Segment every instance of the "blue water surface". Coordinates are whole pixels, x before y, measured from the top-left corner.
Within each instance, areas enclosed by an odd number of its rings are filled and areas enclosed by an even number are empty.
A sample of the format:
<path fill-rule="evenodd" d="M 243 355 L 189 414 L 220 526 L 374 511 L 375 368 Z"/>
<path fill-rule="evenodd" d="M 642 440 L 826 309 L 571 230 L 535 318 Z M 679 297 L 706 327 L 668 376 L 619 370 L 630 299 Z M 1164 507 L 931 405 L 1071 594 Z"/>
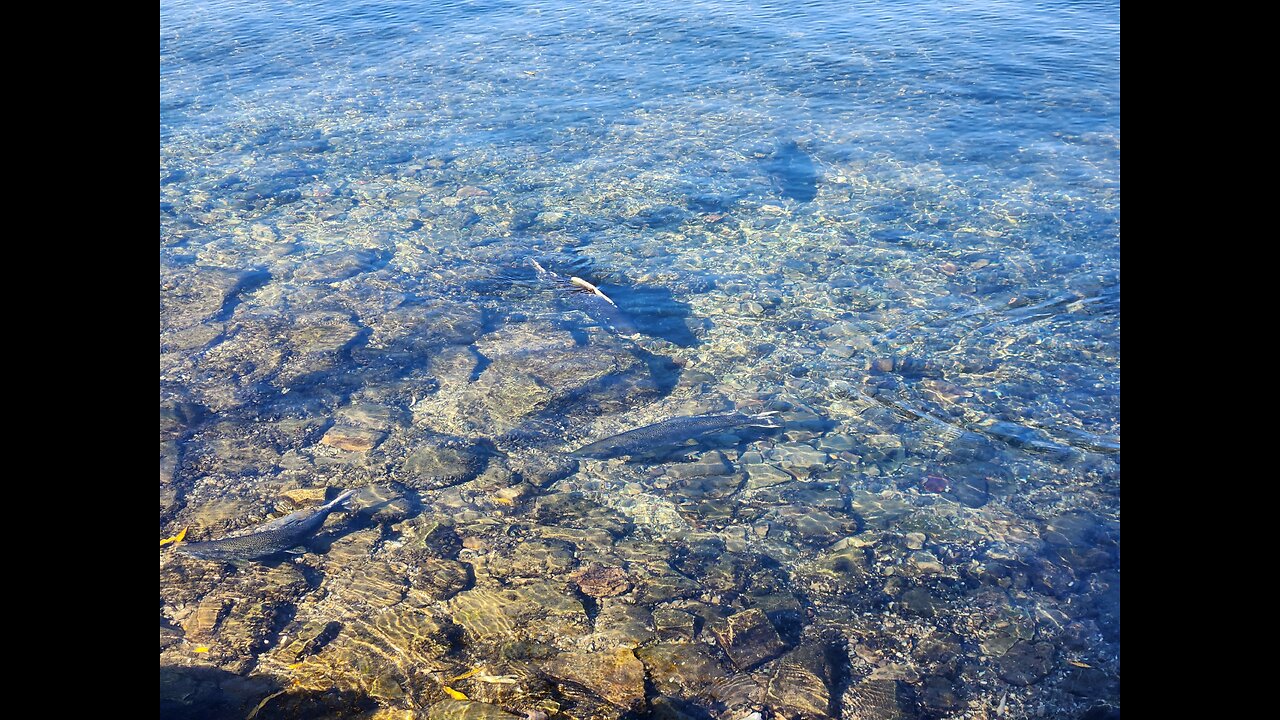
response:
<path fill-rule="evenodd" d="M 173 717 L 361 717 L 548 714 L 551 718 L 706 717 L 1119 717 L 1120 45 L 1119 2 L 354 2 L 160 2 L 160 256 L 161 534 L 215 539 L 322 500 L 326 488 L 361 488 L 348 515 L 335 515 L 310 552 L 234 567 L 161 551 L 161 712 Z M 781 424 L 655 441 L 645 458 L 578 458 L 572 449 L 672 417 L 737 411 Z"/>

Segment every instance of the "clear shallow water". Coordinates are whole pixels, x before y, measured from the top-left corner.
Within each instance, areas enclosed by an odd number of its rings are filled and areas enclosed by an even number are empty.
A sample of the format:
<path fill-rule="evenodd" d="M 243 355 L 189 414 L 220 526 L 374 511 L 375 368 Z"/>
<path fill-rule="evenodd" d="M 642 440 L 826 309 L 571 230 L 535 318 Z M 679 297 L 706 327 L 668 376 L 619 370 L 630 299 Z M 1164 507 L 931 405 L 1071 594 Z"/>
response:
<path fill-rule="evenodd" d="M 583 719 L 655 714 L 738 720 L 757 710 L 767 717 L 1106 717 L 1119 702 L 1119 7 L 1109 3 L 819 3 L 748 7 L 712 2 L 646 4 L 388 3 L 197 4 L 161 3 L 161 533 L 210 540 L 317 501 L 325 488 L 362 488 L 350 515 L 334 515 L 309 554 L 235 568 L 161 552 L 161 713 L 180 717 L 276 717 L 549 714 Z M 780 411 L 782 432 L 711 439 L 685 457 L 647 463 L 569 458 L 571 449 L 650 422 L 731 408 Z M 536 272 L 529 261 L 594 282 L 619 305 L 616 317 Z"/>

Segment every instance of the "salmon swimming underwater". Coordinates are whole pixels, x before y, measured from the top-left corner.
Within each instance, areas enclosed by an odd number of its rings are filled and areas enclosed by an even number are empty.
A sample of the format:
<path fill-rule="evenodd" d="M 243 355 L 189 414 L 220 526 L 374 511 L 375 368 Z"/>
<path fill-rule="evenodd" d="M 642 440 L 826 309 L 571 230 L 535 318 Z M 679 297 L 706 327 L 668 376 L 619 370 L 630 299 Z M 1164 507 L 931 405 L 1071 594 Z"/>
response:
<path fill-rule="evenodd" d="M 567 277 L 546 269 L 535 260 L 530 260 L 537 273 L 539 278 L 558 285 L 568 291 L 567 300 L 601 324 L 606 326 L 623 336 L 632 337 L 638 334 L 638 330 L 629 318 L 618 307 L 615 301 L 593 284 L 576 276 Z"/>
<path fill-rule="evenodd" d="M 202 559 L 230 562 L 261 559 L 297 546 L 314 533 L 319 530 L 331 512 L 343 505 L 355 494 L 357 490 L 347 490 L 323 505 L 303 509 L 268 522 L 243 535 L 204 542 L 178 543 L 177 551 Z"/>
<path fill-rule="evenodd" d="M 625 456 L 649 458 L 659 458 L 676 454 L 679 450 L 693 450 L 693 446 L 719 435 L 729 434 L 733 431 L 748 428 L 775 430 L 784 426 L 774 417 L 776 411 L 755 414 L 735 413 L 678 417 L 628 431 L 588 444 L 572 452 L 574 456 L 607 459 Z"/>

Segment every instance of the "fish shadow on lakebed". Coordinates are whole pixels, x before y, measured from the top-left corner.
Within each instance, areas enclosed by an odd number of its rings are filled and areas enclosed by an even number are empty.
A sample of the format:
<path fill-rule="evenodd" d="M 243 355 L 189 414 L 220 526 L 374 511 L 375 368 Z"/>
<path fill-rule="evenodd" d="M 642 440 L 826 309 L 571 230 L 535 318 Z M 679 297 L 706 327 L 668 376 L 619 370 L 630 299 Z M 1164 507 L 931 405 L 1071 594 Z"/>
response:
<path fill-rule="evenodd" d="M 794 140 L 789 140 L 781 143 L 771 150 L 758 153 L 774 189 L 782 196 L 803 203 L 808 203 L 816 197 L 820 175 L 818 167 L 810 153 Z"/>
<path fill-rule="evenodd" d="M 688 304 L 677 300 L 669 289 L 663 287 L 639 286 L 605 285 L 604 289 L 616 304 L 619 311 L 630 320 L 636 331 L 645 336 L 662 339 L 680 347 L 689 348 L 699 347 L 700 342 L 690 327 L 689 320 L 692 316 L 692 309 Z"/>

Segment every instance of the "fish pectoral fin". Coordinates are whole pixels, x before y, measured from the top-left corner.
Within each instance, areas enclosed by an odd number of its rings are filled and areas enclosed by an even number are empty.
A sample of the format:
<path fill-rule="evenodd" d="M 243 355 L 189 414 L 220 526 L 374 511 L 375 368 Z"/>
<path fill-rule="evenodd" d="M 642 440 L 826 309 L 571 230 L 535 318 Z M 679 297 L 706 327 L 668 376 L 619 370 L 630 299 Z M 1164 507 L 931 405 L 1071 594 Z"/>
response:
<path fill-rule="evenodd" d="M 282 552 L 292 555 L 299 555 L 306 554 L 308 549 L 303 545 L 300 545 L 287 549 Z"/>

